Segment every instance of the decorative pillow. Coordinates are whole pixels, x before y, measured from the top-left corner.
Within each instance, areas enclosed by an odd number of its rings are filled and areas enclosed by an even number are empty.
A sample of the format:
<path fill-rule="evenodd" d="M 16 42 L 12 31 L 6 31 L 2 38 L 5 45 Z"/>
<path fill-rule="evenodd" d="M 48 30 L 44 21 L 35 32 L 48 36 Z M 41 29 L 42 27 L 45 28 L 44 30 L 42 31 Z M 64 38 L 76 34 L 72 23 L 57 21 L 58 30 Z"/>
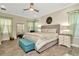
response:
<path fill-rule="evenodd" d="M 49 32 L 53 33 L 56 33 L 57 31 L 57 29 L 42 29 L 42 33 L 43 32 L 51 33 Z"/>

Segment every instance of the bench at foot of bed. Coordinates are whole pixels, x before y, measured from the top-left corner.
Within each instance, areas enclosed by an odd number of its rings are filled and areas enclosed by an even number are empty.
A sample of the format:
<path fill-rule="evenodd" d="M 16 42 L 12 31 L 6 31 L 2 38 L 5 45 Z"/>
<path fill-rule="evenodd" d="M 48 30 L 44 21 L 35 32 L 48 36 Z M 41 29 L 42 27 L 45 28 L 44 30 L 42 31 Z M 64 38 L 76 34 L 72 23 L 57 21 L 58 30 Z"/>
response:
<path fill-rule="evenodd" d="M 22 48 L 24 52 L 28 52 L 34 50 L 35 48 L 35 43 L 33 41 L 26 39 L 23 38 L 19 40 L 19 46 Z"/>

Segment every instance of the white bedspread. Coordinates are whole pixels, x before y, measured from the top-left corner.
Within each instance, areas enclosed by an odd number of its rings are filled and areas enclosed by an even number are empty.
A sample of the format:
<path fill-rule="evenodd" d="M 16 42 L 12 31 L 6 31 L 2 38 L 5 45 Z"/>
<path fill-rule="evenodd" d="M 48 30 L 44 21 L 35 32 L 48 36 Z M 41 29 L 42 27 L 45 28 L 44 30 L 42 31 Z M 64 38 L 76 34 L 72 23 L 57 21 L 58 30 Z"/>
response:
<path fill-rule="evenodd" d="M 43 46 L 48 43 L 57 39 L 58 38 L 58 34 L 56 33 L 26 33 L 24 36 L 24 38 L 27 38 L 33 40 L 35 42 L 36 50 L 38 50 Z"/>

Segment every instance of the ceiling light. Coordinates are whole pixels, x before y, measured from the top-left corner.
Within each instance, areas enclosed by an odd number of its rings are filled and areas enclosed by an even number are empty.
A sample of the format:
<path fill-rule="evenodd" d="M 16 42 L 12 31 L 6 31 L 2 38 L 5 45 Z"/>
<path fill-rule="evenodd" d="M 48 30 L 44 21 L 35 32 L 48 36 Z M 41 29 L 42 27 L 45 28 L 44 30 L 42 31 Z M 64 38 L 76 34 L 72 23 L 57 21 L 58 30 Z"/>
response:
<path fill-rule="evenodd" d="M 31 8 L 30 7 L 30 11 L 33 11 L 35 9 Z"/>

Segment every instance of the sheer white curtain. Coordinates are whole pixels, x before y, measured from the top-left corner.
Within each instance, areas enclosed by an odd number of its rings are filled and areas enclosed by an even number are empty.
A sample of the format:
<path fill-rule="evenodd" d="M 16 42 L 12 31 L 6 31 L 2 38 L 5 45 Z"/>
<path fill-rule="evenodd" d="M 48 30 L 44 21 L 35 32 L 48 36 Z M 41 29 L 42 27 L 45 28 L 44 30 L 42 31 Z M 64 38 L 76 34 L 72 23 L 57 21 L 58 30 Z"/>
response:
<path fill-rule="evenodd" d="M 12 30 L 11 32 L 12 27 L 11 29 L 12 25 L 12 22 L 10 18 L 6 18 L 2 17 L 0 19 L 0 27 L 1 31 L 0 32 L 1 32 L 1 36 L 2 40 L 6 40 L 9 39 L 10 34 L 11 36 Z"/>
<path fill-rule="evenodd" d="M 69 15 L 69 19 L 70 29 L 70 33 L 74 36 L 78 36 L 79 38 L 79 25 L 78 27 L 79 23 L 79 11 L 72 11 L 74 12 L 70 12 Z"/>
<path fill-rule="evenodd" d="M 72 34 L 71 47 L 71 51 L 70 49 L 69 54 L 74 55 L 72 52 L 76 53 L 73 49 L 72 45 L 75 44 L 75 45 L 79 45 L 79 10 L 74 10 L 76 11 L 72 11 L 68 13 L 69 17 L 70 30 L 70 34 Z"/>

